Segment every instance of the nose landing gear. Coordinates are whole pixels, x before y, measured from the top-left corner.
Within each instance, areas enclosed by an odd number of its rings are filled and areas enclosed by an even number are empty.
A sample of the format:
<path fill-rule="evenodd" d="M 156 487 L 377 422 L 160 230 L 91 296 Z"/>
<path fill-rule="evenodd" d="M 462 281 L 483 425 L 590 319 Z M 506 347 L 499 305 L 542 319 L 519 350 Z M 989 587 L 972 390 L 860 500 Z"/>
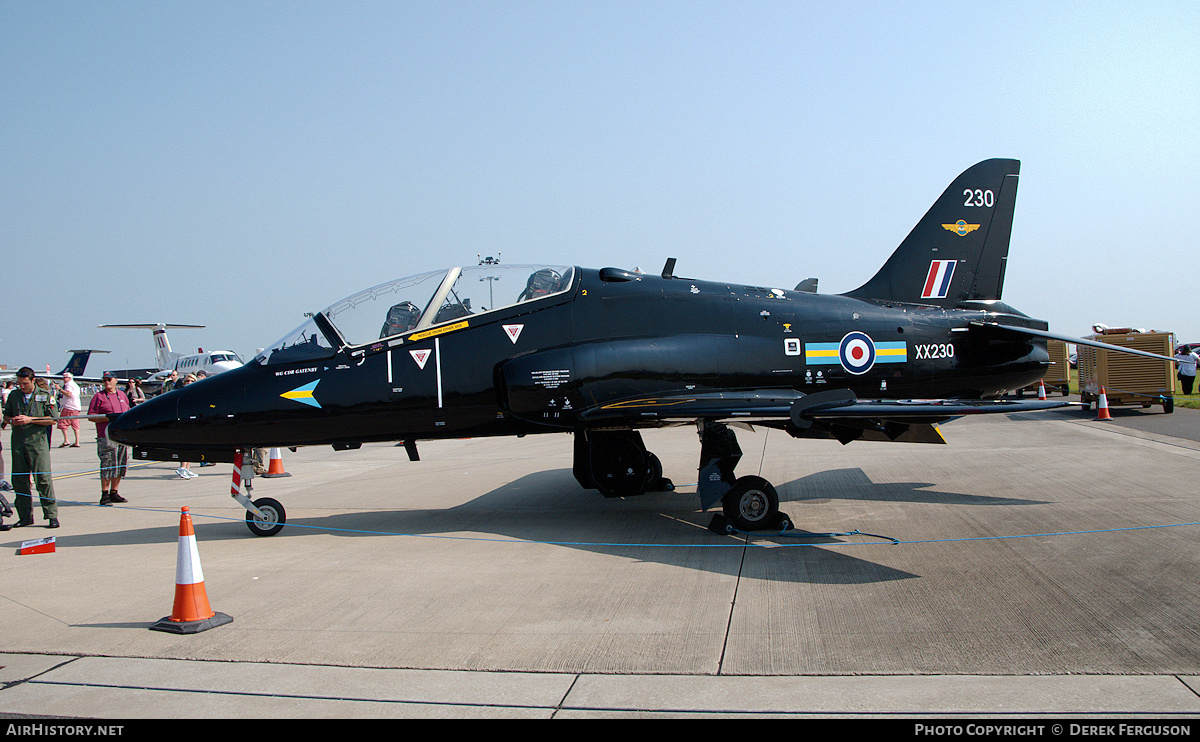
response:
<path fill-rule="evenodd" d="M 246 509 L 245 522 L 251 533 L 257 536 L 271 536 L 281 531 L 286 522 L 286 514 L 282 504 L 271 498 L 262 498 L 252 501 L 241 492 L 243 480 L 248 494 L 252 489 L 253 468 L 246 451 L 239 449 L 235 454 L 231 490 L 231 496 Z"/>

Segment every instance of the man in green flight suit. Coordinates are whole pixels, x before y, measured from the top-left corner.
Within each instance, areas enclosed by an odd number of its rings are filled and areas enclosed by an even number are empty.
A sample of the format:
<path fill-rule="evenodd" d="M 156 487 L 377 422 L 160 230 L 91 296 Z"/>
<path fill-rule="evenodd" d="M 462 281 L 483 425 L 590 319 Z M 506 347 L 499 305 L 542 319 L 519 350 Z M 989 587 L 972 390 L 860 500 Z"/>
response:
<path fill-rule="evenodd" d="M 14 425 L 11 438 L 12 482 L 15 491 L 18 520 L 14 527 L 33 525 L 33 515 L 31 479 L 36 482 L 48 528 L 58 528 L 57 507 L 51 477 L 50 449 L 45 427 L 55 425 L 58 417 L 55 395 L 36 387 L 35 373 L 30 367 L 22 367 L 16 374 L 18 389 L 12 391 L 4 405 L 3 425 Z"/>

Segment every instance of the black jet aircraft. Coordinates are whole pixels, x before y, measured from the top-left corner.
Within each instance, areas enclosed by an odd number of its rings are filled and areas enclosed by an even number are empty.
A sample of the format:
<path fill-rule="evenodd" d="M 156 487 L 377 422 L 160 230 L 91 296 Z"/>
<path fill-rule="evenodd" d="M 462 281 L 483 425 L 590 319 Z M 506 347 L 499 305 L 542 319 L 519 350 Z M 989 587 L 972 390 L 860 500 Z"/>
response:
<path fill-rule="evenodd" d="M 1036 383 L 1048 369 L 1047 337 L 1127 351 L 1113 346 L 1049 333 L 1047 324 L 1001 302 L 1020 162 L 995 158 L 975 165 L 958 176 L 869 282 L 842 295 L 820 295 L 807 282 L 795 290 L 697 280 L 674 275 L 674 258 L 658 276 L 609 267 L 483 265 L 436 271 L 383 283 L 331 305 L 259 354 L 250 364 L 154 398 L 115 419 L 107 428 L 112 439 L 135 446 L 135 457 L 152 460 L 235 461 L 235 452 L 255 447 L 333 446 L 344 449 L 375 441 L 403 441 L 415 461 L 417 440 L 562 432 L 574 433 L 574 475 L 582 486 L 613 498 L 670 488 L 657 457 L 646 449 L 638 429 L 678 424 L 696 424 L 701 440 L 699 495 L 704 510 L 721 500 L 726 520 L 743 531 L 780 526 L 779 497 L 770 483 L 757 476 L 734 476 L 740 450 L 728 423 L 744 422 L 780 429 L 798 438 L 944 443 L 938 424 L 963 415 L 1044 409 L 1066 403 L 1002 398 L 1008 392 Z M 247 522 L 257 535 L 277 532 L 286 518 L 281 504 L 267 497 L 254 502 L 235 494 L 247 509 Z"/>

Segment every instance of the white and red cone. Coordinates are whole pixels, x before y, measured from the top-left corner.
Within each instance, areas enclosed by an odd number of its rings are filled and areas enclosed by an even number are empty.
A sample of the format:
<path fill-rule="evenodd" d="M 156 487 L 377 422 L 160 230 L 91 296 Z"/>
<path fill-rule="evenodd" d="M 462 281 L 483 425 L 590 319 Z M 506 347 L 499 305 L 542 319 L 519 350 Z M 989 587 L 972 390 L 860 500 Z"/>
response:
<path fill-rule="evenodd" d="M 188 507 L 184 506 L 181 515 L 178 544 L 175 595 L 172 615 L 165 617 L 149 628 L 155 630 L 181 634 L 197 633 L 232 622 L 232 618 L 226 614 L 212 611 L 208 600 L 196 540 Z"/>

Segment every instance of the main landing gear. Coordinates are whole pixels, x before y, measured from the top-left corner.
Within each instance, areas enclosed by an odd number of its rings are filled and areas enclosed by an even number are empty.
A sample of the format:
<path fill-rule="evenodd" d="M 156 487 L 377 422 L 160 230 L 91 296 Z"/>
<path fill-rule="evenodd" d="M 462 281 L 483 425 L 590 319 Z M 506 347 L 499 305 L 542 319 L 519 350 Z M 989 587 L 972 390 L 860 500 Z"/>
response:
<path fill-rule="evenodd" d="M 638 431 L 634 430 L 602 431 L 585 430 L 576 433 L 573 472 L 578 482 L 585 488 L 598 490 L 607 498 L 638 496 L 650 491 L 674 491 L 674 485 L 664 477 L 661 463 L 657 456 L 647 450 Z"/>
<path fill-rule="evenodd" d="M 779 499 L 775 488 L 763 478 L 756 476 L 735 477 L 734 470 L 742 454 L 734 432 L 721 422 L 702 421 L 699 427 L 701 442 L 701 460 L 697 492 L 704 510 L 721 501 L 723 514 L 715 515 L 709 529 L 719 533 L 772 529 L 785 530 L 791 527 L 790 519 L 779 511 Z M 598 490 L 605 497 L 632 497 L 651 491 L 673 491 L 674 487 L 670 480 L 663 477 L 662 465 L 657 456 L 647 450 L 639 432 L 635 430 L 599 431 L 586 430 L 576 432 L 573 473 L 583 488 Z"/>
<path fill-rule="evenodd" d="M 735 477 L 734 470 L 742 455 L 735 433 L 726 425 L 712 421 L 700 421 L 698 425 L 701 442 L 701 464 L 697 493 L 705 510 L 718 501 L 722 502 L 722 514 L 714 516 L 709 525 L 710 530 L 723 534 L 736 530 L 747 531 L 774 529 L 781 531 L 791 529 L 790 518 L 779 511 L 779 499 L 777 491 L 767 480 L 757 476 Z"/>

